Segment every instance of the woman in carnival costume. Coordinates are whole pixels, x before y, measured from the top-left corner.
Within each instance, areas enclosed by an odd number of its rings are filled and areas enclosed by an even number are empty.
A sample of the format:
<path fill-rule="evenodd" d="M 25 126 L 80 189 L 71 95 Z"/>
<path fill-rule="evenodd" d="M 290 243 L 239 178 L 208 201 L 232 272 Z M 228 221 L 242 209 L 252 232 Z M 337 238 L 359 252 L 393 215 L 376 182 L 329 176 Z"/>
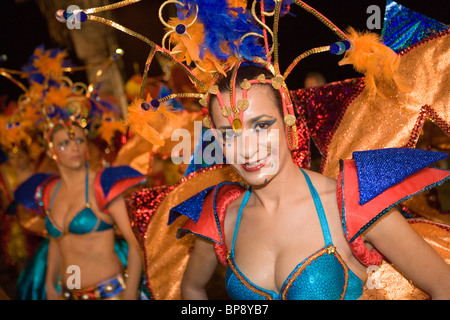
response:
<path fill-rule="evenodd" d="M 450 172 L 428 167 L 448 156 L 443 153 L 407 148 L 392 148 L 369 150 L 352 150 L 352 158 L 338 160 L 340 169 L 335 179 L 308 170 L 308 129 L 296 115 L 285 80 L 299 61 L 312 54 L 326 52 L 351 56 L 354 67 L 365 74 L 365 98 L 370 99 L 383 94 L 384 85 L 394 87 L 400 92 L 408 92 L 408 86 L 397 72 L 399 61 L 397 55 L 372 34 L 361 34 L 351 30 L 347 33 L 341 31 L 326 18 L 302 1 L 253 1 L 248 11 L 246 1 L 215 2 L 214 1 L 166 1 L 160 9 L 160 18 L 168 30 L 161 46 L 123 26 L 92 14 L 139 1 L 123 1 L 111 6 L 82 10 L 79 14 L 83 19 L 102 22 L 143 40 L 151 46 L 148 65 L 156 52 L 168 56 L 186 70 L 199 91 L 178 96 L 198 97 L 205 110 L 204 126 L 211 129 L 228 164 L 203 168 L 187 175 L 177 184 L 164 189 L 141 190 L 130 197 L 129 206 L 134 209 L 135 230 L 146 249 L 146 271 L 154 290 L 163 290 L 154 278 L 172 278 L 174 291 L 181 282 L 181 293 L 164 293 L 159 298 L 207 299 L 205 288 L 219 262 L 226 266 L 226 289 L 232 299 L 361 299 L 369 267 L 380 265 L 384 258 L 393 264 L 409 279 L 434 299 L 450 299 L 450 268 L 443 258 L 414 231 L 394 206 L 414 195 L 450 179 Z M 278 58 L 278 19 L 294 4 L 314 15 L 340 37 L 342 41 L 305 51 L 281 74 Z M 160 103 L 175 97 L 171 95 L 160 99 L 140 99 L 130 106 L 129 122 L 134 130 L 145 137 L 157 137 L 153 125 L 155 118 L 168 120 L 171 116 L 160 109 Z M 162 17 L 162 8 L 169 3 L 177 3 L 178 15 L 167 23 Z M 155 230 L 154 225 L 168 218 L 169 226 L 163 230 Z M 176 234 L 182 238 L 175 245 L 167 238 Z M 439 226 L 442 238 L 448 237 L 448 228 Z M 265 22 L 269 15 L 273 20 L 272 30 Z M 165 48 L 166 39 L 174 46 L 172 50 Z M 257 45 L 258 38 L 263 38 L 264 46 Z M 372 55 L 364 57 L 364 50 L 369 50 Z"/>
<path fill-rule="evenodd" d="M 32 176 L 16 189 L 15 196 L 18 202 L 29 211 L 44 219 L 47 238 L 42 244 L 19 278 L 16 295 L 17 299 L 59 299 L 82 300 L 113 299 L 130 299 L 147 298 L 143 281 L 141 250 L 131 228 L 122 194 L 129 189 L 145 182 L 146 177 L 128 166 L 110 167 L 94 170 L 89 163 L 87 125 L 94 127 L 93 123 L 111 112 L 96 94 L 93 87 L 87 87 L 80 83 L 73 83 L 62 73 L 71 69 L 63 67 L 65 52 L 57 50 L 44 51 L 43 48 L 38 48 L 32 58 L 31 70 L 25 70 L 30 77 L 30 88 L 27 102 L 34 107 L 41 117 L 40 122 L 44 140 L 48 146 L 47 154 L 55 163 L 58 173 L 40 173 Z M 110 137 L 110 133 L 105 133 L 105 137 Z M 114 56 L 108 63 L 118 57 Z M 104 132 L 110 130 L 103 128 Z"/>
<path fill-rule="evenodd" d="M 297 116 L 307 125 L 311 137 L 323 156 L 319 172 L 337 180 L 340 170 L 340 159 L 351 158 L 354 151 L 397 147 L 420 148 L 448 153 L 448 147 L 450 136 L 450 115 L 448 111 L 449 86 L 448 69 L 450 58 L 448 49 L 450 32 L 449 26 L 395 2 L 387 0 L 381 33 L 383 44 L 392 50 L 386 51 L 385 47 L 372 45 L 363 50 L 366 59 L 361 59 L 356 50 L 346 53 L 339 65 L 352 64 L 364 77 L 335 82 L 319 87 L 306 89 L 292 90 L 291 94 L 296 110 Z M 449 182 L 440 186 L 429 188 L 418 194 L 402 200 L 397 207 L 408 220 L 409 224 L 450 264 L 448 234 L 450 219 L 447 202 Z M 430 297 L 401 274 L 396 267 L 385 258 L 379 266 L 369 268 L 372 273 L 370 280 L 376 279 L 377 285 L 365 286 L 364 299 L 422 299 Z M 393 85 L 380 70 L 378 61 L 382 60 L 386 61 L 392 57 L 397 64 L 397 79 L 402 79 L 406 87 Z M 449 158 L 435 163 L 439 168 L 448 169 Z M 375 52 L 385 50 L 380 60 L 375 59 Z M 367 76 L 372 79 L 375 86 L 368 85 Z M 363 49 L 365 43 L 361 41 L 357 45 Z M 379 93 L 374 95 L 374 88 Z"/>

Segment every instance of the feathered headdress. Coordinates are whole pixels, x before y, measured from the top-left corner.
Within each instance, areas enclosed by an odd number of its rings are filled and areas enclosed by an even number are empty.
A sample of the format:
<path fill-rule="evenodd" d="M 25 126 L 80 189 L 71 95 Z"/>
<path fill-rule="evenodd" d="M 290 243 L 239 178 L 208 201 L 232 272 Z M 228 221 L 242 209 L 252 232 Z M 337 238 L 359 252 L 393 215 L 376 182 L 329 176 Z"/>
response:
<path fill-rule="evenodd" d="M 359 34 L 343 32 L 324 16 L 302 1 L 296 0 L 254 0 L 248 8 L 247 1 L 241 0 L 218 1 L 212 0 L 167 0 L 160 6 L 159 17 L 166 31 L 160 46 L 141 34 L 110 20 L 94 15 L 100 12 L 118 8 L 138 2 L 141 0 L 125 0 L 110 5 L 74 12 L 73 18 L 81 22 L 88 20 L 100 22 L 120 30 L 145 42 L 151 47 L 146 63 L 143 81 L 144 85 L 148 68 L 156 54 L 160 54 L 168 58 L 183 69 L 196 87 L 196 92 L 172 94 L 158 99 L 148 96 L 144 98 L 142 84 L 140 99 L 135 100 L 129 108 L 128 122 L 133 130 L 154 143 L 164 143 L 157 128 L 176 128 L 176 122 L 166 107 L 161 109 L 160 104 L 175 97 L 198 98 L 201 105 L 206 107 L 211 95 L 217 95 L 223 116 L 227 117 L 234 130 L 241 131 L 243 113 L 249 105 L 246 99 L 247 92 L 253 84 L 268 83 L 280 92 L 283 101 L 284 121 L 290 149 L 294 150 L 298 144 L 295 115 L 285 80 L 299 62 L 309 55 L 324 52 L 340 55 L 346 52 L 351 52 L 344 61 L 354 64 L 356 69 L 369 75 L 367 86 L 375 86 L 373 79 L 378 76 L 372 67 L 373 63 L 360 63 L 358 58 L 366 59 L 358 44 L 361 38 Z M 310 49 L 297 56 L 283 73 L 280 69 L 278 47 L 278 32 L 279 18 L 290 11 L 290 5 L 296 5 L 313 15 L 328 27 L 340 38 L 338 42 Z M 241 84 L 235 83 L 237 71 L 242 64 L 247 62 L 262 65 L 274 75 L 270 78 L 248 79 Z M 220 76 L 230 74 L 231 101 L 231 106 L 225 106 L 215 83 Z M 400 83 L 395 74 L 396 62 L 388 61 L 386 65 L 381 65 L 383 72 L 396 82 Z M 374 58 L 380 67 L 380 55 L 386 54 L 379 41 L 370 41 L 369 46 L 375 45 Z M 164 20 L 164 8 L 169 4 L 177 6 L 177 16 Z M 242 99 L 236 99 L 235 90 L 238 84 L 244 93 Z M 64 21 L 65 12 L 61 10 L 56 13 L 59 21 Z M 211 127 L 210 117 L 206 115 L 203 122 L 205 127 Z M 273 20 L 272 29 L 265 23 L 269 16 Z"/>
<path fill-rule="evenodd" d="M 26 122 L 20 114 L 10 116 L 0 115 L 0 143 L 3 149 L 8 150 L 16 151 L 20 148 L 28 149 L 32 142 L 32 125 Z"/>
<path fill-rule="evenodd" d="M 73 67 L 67 59 L 67 51 L 56 49 L 47 50 L 42 46 L 38 46 L 30 57 L 28 63 L 19 71 L 0 68 L 0 74 L 11 80 L 25 92 L 19 98 L 17 107 L 12 116 L 0 118 L 2 134 L 1 139 L 2 145 L 12 144 L 17 145 L 19 141 L 29 144 L 31 139 L 27 134 L 40 135 L 45 143 L 52 149 L 50 138 L 53 128 L 58 124 L 63 125 L 69 132 L 73 134 L 73 123 L 83 128 L 96 128 L 96 134 L 108 143 L 111 143 L 111 136 L 117 131 L 125 133 L 126 129 L 118 111 L 108 102 L 100 98 L 98 94 L 98 79 L 105 68 L 124 53 L 120 50 L 116 51 L 99 69 L 93 82 L 89 85 L 79 82 L 74 82 L 65 74 L 79 70 L 83 70 L 89 67 Z M 12 75 L 18 75 L 28 80 L 28 86 L 15 79 Z"/>

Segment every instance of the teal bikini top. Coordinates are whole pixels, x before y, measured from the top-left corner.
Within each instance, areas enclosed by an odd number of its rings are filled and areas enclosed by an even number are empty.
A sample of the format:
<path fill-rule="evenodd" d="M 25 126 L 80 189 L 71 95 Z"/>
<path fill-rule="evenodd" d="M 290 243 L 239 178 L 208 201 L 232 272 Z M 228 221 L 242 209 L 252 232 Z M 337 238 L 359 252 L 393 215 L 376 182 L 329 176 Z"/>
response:
<path fill-rule="evenodd" d="M 235 255 L 234 248 L 237 234 L 242 212 L 250 196 L 250 190 L 247 190 L 239 210 L 235 228 L 231 250 L 227 256 L 228 267 L 226 273 L 226 288 L 229 295 L 232 299 L 243 300 L 282 299 L 287 300 L 314 300 L 357 299 L 362 295 L 364 283 L 349 269 L 336 250 L 332 242 L 331 236 L 322 204 L 319 196 L 310 179 L 306 173 L 302 170 L 313 198 L 314 202 L 319 218 L 325 243 L 325 246 L 298 264 L 284 282 L 279 293 L 262 288 L 252 283 L 239 269 L 234 260 Z"/>
<path fill-rule="evenodd" d="M 86 169 L 85 197 L 86 201 L 85 207 L 78 213 L 75 216 L 70 223 L 68 229 L 68 233 L 76 234 L 79 235 L 86 234 L 90 232 L 94 232 L 107 230 L 113 228 L 113 225 L 105 222 L 97 217 L 90 207 L 88 191 L 88 187 L 89 175 L 87 167 Z M 59 189 L 62 180 L 59 180 L 51 200 L 48 210 L 46 210 L 47 215 L 45 221 L 45 226 L 50 236 L 57 238 L 64 234 L 64 230 L 58 228 L 52 220 L 50 213 L 51 208 L 53 204 L 55 197 Z"/>

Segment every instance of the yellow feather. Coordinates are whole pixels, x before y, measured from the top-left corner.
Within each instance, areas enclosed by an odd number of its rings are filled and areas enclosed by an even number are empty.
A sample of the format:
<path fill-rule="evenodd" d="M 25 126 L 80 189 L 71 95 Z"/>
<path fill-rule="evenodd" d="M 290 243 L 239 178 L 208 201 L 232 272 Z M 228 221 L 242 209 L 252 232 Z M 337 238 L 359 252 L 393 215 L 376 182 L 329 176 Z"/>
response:
<path fill-rule="evenodd" d="M 200 46 L 204 39 L 204 28 L 202 24 L 196 21 L 186 29 L 186 32 L 180 36 L 177 32 L 172 32 L 169 37 L 169 42 L 176 46 L 170 51 L 177 52 L 176 56 L 180 61 L 185 62 L 189 65 L 193 61 L 197 62 L 200 61 Z M 170 25 L 174 28 L 179 24 L 189 25 L 194 18 L 193 16 L 189 21 L 184 21 L 177 18 L 171 18 L 168 23 Z M 171 28 L 167 28 L 166 32 L 173 30 Z"/>
<path fill-rule="evenodd" d="M 347 32 L 349 37 L 353 44 L 353 50 L 346 52 L 344 57 L 339 63 L 339 65 L 352 64 L 355 70 L 364 74 L 366 87 L 370 96 L 374 97 L 377 93 L 384 97 L 377 87 L 376 82 L 381 81 L 394 82 L 401 91 L 408 91 L 404 83 L 398 74 L 398 68 L 400 61 L 400 57 L 390 48 L 384 45 L 379 35 L 369 32 L 360 33 L 350 27 Z"/>
<path fill-rule="evenodd" d="M 164 146 L 164 140 L 170 137 L 173 131 L 178 128 L 180 125 L 178 117 L 170 109 L 170 108 L 162 104 L 155 111 L 151 106 L 149 110 L 142 109 L 141 104 L 146 102 L 140 99 L 136 99 L 128 108 L 127 125 L 129 125 L 132 132 L 138 134 L 154 145 Z M 147 99 L 149 102 L 151 99 Z"/>
<path fill-rule="evenodd" d="M 34 67 L 38 68 L 41 73 L 47 76 L 53 77 L 54 78 L 58 78 L 62 76 L 63 72 L 62 64 L 64 59 L 67 55 L 66 51 L 59 52 L 54 58 L 50 57 L 50 51 L 44 51 L 40 48 L 36 48 L 33 55 L 37 56 L 37 59 L 34 59 L 33 64 Z"/>
<path fill-rule="evenodd" d="M 126 132 L 126 128 L 124 124 L 121 120 L 110 120 L 108 121 L 104 119 L 109 116 L 105 115 L 103 118 L 102 123 L 98 130 L 100 137 L 109 144 L 112 144 L 114 136 L 117 131 L 123 134 L 127 133 Z"/>

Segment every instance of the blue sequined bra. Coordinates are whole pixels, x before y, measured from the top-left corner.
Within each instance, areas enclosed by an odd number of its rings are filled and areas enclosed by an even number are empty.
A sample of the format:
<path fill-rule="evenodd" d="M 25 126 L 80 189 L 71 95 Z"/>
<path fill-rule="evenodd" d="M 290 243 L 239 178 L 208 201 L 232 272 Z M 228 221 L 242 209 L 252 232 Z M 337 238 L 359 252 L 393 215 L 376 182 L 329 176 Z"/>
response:
<path fill-rule="evenodd" d="M 336 250 L 332 242 L 331 236 L 322 204 L 320 198 L 309 177 L 303 170 L 301 170 L 304 175 L 311 193 L 319 218 L 325 242 L 325 246 L 298 264 L 284 282 L 279 293 L 259 287 L 251 282 L 239 269 L 234 260 L 234 247 L 242 212 L 250 196 L 250 190 L 247 190 L 239 210 L 235 228 L 231 250 L 227 256 L 228 267 L 226 273 L 226 288 L 229 295 L 232 299 L 241 300 L 283 299 L 284 300 L 334 300 L 341 299 L 350 300 L 359 298 L 363 292 L 363 281 L 360 279 L 350 270 Z"/>
<path fill-rule="evenodd" d="M 85 234 L 92 232 L 107 230 L 113 228 L 113 225 L 105 222 L 97 217 L 90 207 L 89 203 L 88 188 L 88 184 L 89 178 L 88 174 L 88 170 L 86 167 L 86 183 L 85 194 L 86 204 L 84 208 L 78 213 L 75 216 L 70 223 L 68 229 L 68 233 L 80 235 Z M 59 189 L 62 180 L 59 180 L 52 197 L 49 208 L 46 212 L 45 226 L 50 236 L 57 238 L 63 235 L 65 233 L 61 229 L 56 226 L 51 217 L 50 212 L 52 206 L 56 195 Z"/>

